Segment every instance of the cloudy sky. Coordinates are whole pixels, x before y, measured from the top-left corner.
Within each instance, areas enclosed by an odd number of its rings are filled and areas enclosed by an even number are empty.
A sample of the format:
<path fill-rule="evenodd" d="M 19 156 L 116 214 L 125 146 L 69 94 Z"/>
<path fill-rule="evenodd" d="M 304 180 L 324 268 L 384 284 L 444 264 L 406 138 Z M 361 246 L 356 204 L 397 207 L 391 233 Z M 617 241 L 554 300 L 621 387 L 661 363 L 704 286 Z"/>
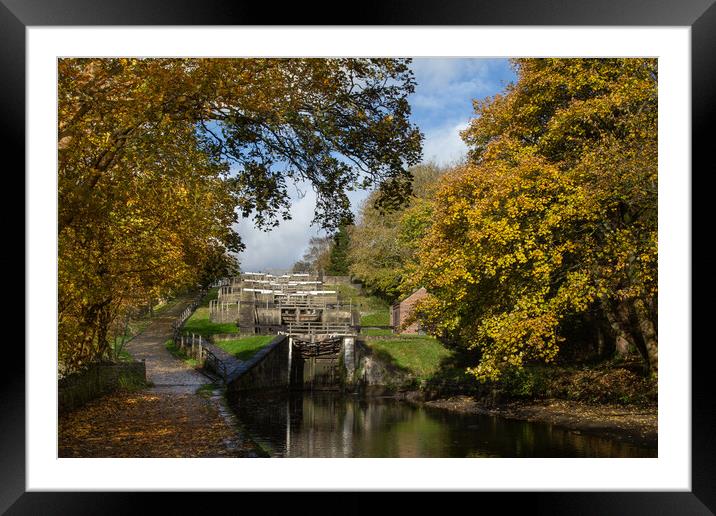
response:
<path fill-rule="evenodd" d="M 491 96 L 503 90 L 506 85 L 515 79 L 515 75 L 506 59 L 414 58 L 412 65 L 417 84 L 415 92 L 410 98 L 412 109 L 411 119 L 424 134 L 423 160 L 446 164 L 462 158 L 467 150 L 459 135 L 473 115 L 472 100 Z M 255 229 L 249 220 L 243 219 L 236 228 L 246 246 L 246 250 L 239 255 L 242 271 L 261 271 L 271 269 L 288 269 L 304 254 L 311 236 L 326 234 L 310 224 L 313 218 L 316 198 L 310 187 L 301 184 L 302 198 L 297 192 L 293 197 L 291 220 L 282 222 L 280 226 L 269 232 L 265 232 Z M 354 212 L 368 192 L 353 192 L 349 194 Z"/>

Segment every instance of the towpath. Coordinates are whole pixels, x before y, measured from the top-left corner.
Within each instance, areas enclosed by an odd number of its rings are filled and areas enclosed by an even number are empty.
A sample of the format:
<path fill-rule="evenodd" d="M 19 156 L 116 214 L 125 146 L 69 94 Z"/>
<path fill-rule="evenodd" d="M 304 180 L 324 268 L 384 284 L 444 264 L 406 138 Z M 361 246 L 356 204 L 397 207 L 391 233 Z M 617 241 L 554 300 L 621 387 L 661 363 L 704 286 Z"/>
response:
<path fill-rule="evenodd" d="M 90 402 L 84 406 L 60 417 L 59 424 L 59 457 L 244 457 L 255 456 L 254 448 L 239 432 L 221 396 L 209 389 L 198 390 L 204 385 L 210 383 L 209 379 L 169 353 L 165 344 L 172 334 L 171 324 L 192 300 L 188 297 L 179 300 L 168 310 L 155 318 L 143 333 L 133 339 L 126 347 L 134 359 L 145 360 L 148 380 L 154 383 L 152 387 L 136 392 L 117 392 Z"/>
<path fill-rule="evenodd" d="M 146 366 L 147 380 L 154 384 L 149 392 L 186 393 L 194 393 L 200 386 L 211 382 L 208 378 L 197 371 L 184 362 L 172 356 L 166 348 L 165 342 L 172 337 L 172 323 L 191 302 L 191 297 L 183 297 L 169 309 L 154 319 L 151 325 L 141 334 L 127 344 L 127 351 L 137 360 L 145 360 Z"/>

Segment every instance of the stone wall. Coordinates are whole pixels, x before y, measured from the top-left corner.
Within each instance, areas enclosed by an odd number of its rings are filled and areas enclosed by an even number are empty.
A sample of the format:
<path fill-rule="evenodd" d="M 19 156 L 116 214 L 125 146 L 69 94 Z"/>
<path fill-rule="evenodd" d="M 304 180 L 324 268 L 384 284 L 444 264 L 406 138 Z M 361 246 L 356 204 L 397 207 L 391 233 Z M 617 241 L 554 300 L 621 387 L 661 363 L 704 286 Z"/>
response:
<path fill-rule="evenodd" d="M 242 362 L 230 371 L 227 380 L 227 395 L 235 396 L 242 391 L 266 389 L 331 390 L 354 390 L 362 379 L 355 375 L 358 364 L 358 345 L 354 337 L 343 338 L 338 352 L 333 354 L 302 358 L 295 347 L 289 357 L 290 343 L 289 337 L 280 335 L 246 362 Z"/>
<path fill-rule="evenodd" d="M 144 361 L 108 363 L 101 363 L 95 364 L 83 371 L 66 376 L 58 381 L 58 408 L 60 413 L 75 409 L 92 400 L 109 393 L 124 385 L 136 385 L 146 382 L 146 366 Z"/>
<path fill-rule="evenodd" d="M 287 336 L 279 335 L 247 361 L 242 362 L 240 366 L 233 370 L 227 380 L 227 395 L 240 391 L 258 389 L 287 388 L 289 380 L 288 370 L 289 364 L 289 349 Z"/>
<path fill-rule="evenodd" d="M 263 389 L 315 389 L 334 390 L 353 389 L 355 380 L 354 371 L 356 366 L 355 351 L 355 339 L 351 337 L 344 339 L 337 354 L 317 357 L 301 358 L 299 353 L 294 350 L 289 360 L 289 338 L 285 336 L 277 336 L 272 342 L 262 349 L 249 360 L 242 363 L 231 371 L 227 380 L 227 391 L 229 395 L 244 391 Z"/>
<path fill-rule="evenodd" d="M 381 353 L 375 353 L 364 340 L 355 340 L 355 366 L 354 383 L 364 395 L 392 395 L 403 391 L 415 389 L 415 381 L 410 374 L 393 364 L 390 358 Z"/>

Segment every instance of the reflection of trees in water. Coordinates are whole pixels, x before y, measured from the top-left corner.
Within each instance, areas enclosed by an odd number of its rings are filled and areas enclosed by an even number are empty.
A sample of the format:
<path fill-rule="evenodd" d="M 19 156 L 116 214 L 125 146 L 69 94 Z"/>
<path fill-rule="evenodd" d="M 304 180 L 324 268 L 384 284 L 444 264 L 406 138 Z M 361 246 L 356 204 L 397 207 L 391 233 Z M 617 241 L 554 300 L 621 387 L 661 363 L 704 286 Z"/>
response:
<path fill-rule="evenodd" d="M 304 393 L 282 398 L 256 398 L 238 406 L 239 418 L 258 441 L 270 441 L 274 456 L 309 457 L 577 457 L 628 457 L 655 456 L 656 450 L 643 449 L 617 441 L 591 435 L 581 434 L 556 426 L 508 420 L 495 416 L 461 415 L 438 410 L 411 406 L 392 399 L 363 399 L 332 393 Z"/>
<path fill-rule="evenodd" d="M 300 417 L 293 417 L 291 421 L 297 424 L 291 431 L 291 438 L 290 447 L 292 456 L 310 456 L 321 457 L 350 456 L 351 443 L 345 439 L 350 433 L 345 426 L 348 419 L 348 413 L 351 409 L 349 405 L 336 396 L 318 394 L 313 396 L 309 395 L 297 398 L 297 403 L 301 408 Z"/>

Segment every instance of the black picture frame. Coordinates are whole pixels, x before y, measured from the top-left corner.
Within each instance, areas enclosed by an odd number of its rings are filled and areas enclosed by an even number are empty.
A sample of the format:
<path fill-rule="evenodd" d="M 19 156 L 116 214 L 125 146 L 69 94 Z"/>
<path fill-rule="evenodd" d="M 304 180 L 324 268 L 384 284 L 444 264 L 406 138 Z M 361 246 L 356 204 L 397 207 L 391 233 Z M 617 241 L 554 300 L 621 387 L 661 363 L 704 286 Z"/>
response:
<path fill-rule="evenodd" d="M 6 133 L 0 143 L 6 156 L 20 156 L 20 167 L 24 166 L 25 130 L 25 31 L 28 26 L 134 25 L 374 25 L 621 26 L 690 26 L 692 39 L 692 162 L 707 164 L 706 157 L 713 143 L 708 137 L 707 124 L 713 124 L 714 104 L 713 85 L 716 80 L 716 6 L 713 0 L 520 0 L 483 1 L 371 0 L 363 2 L 351 12 L 334 8 L 336 4 L 307 4 L 300 2 L 273 4 L 259 2 L 206 0 L 199 2 L 184 0 L 0 0 L 0 68 L 2 72 L 0 108 Z M 692 491 L 686 492 L 543 493 L 479 493 L 481 505 L 485 498 L 500 497 L 499 503 L 505 508 L 524 503 L 531 512 L 557 514 L 713 514 L 716 509 L 716 431 L 710 420 L 716 409 L 709 380 L 711 363 L 708 356 L 711 340 L 692 340 Z M 0 374 L 3 384 L 0 423 L 0 460 L 2 464 L 2 481 L 0 485 L 0 510 L 9 514 L 103 514 L 109 512 L 127 513 L 135 503 L 146 504 L 146 495 L 126 493 L 25 492 L 25 352 L 16 345 L 7 360 L 14 366 Z M 346 494 L 341 505 L 354 513 L 370 503 L 357 500 L 358 493 Z M 175 492 L 171 497 L 164 494 L 162 503 L 177 501 L 186 509 L 200 500 Z M 706 320 L 711 303 L 699 304 L 692 302 L 692 322 Z M 421 506 L 423 497 L 416 495 L 402 508 L 402 512 Z M 692 221 L 707 220 L 697 209 L 692 200 Z M 692 258 L 699 246 L 703 247 L 708 239 L 692 243 Z M 242 506 L 248 511 L 247 493 L 240 493 Z"/>

